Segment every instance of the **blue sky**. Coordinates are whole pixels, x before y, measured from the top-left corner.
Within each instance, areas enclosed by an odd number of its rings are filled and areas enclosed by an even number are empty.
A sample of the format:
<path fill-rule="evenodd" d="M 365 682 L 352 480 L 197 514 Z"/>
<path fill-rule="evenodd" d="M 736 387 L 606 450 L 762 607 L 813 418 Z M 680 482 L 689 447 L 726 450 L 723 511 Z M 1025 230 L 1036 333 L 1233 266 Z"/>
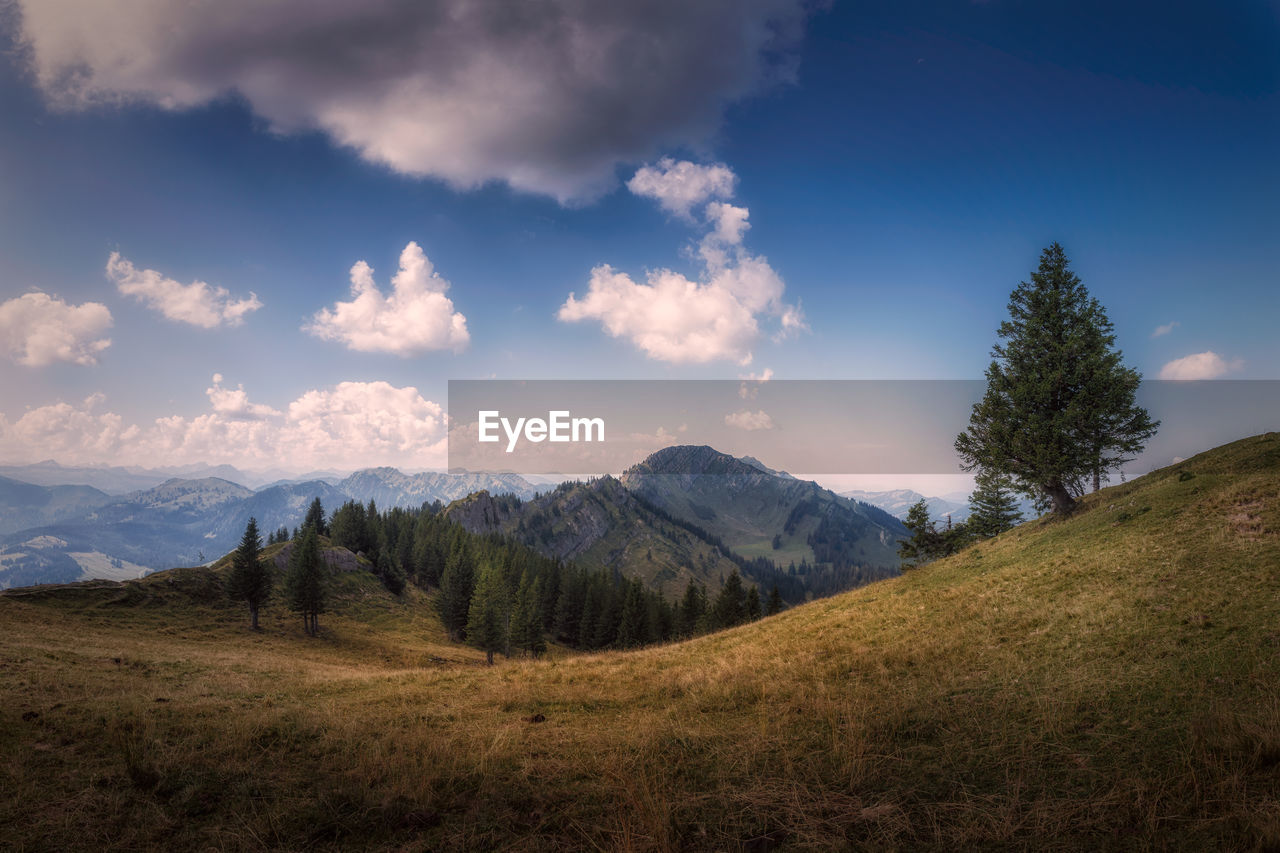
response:
<path fill-rule="evenodd" d="M 171 464 L 224 461 L 253 469 L 440 464 L 446 382 L 451 378 L 735 378 L 768 370 L 777 378 L 978 378 L 1011 292 L 1050 241 L 1061 241 L 1086 285 L 1107 306 L 1128 362 L 1146 375 L 1279 379 L 1280 245 L 1280 7 L 1270 3 L 835 3 L 821 10 L 781 0 L 670 5 L 619 2 L 607 22 L 567 1 L 547 0 L 514 36 L 499 4 L 473 3 L 474 21 L 452 32 L 427 13 L 407 22 L 397 4 L 328 1 L 308 6 L 309 29 L 287 15 L 269 21 L 250 2 L 211 23 L 175 0 L 146 0 L 132 21 L 81 0 L 22 2 L 7 16 L 0 86 L 0 447 L 2 460 Z M 449 285 L 419 281 L 417 311 L 465 315 L 465 337 L 353 309 L 316 334 L 316 313 L 353 300 L 349 270 L 363 260 L 384 297 L 411 241 Z M 719 166 L 731 174 L 681 210 L 670 189 L 682 163 L 700 177 Z M 748 229 L 706 237 L 739 208 L 749 209 Z M 218 316 L 253 293 L 260 308 Z M 646 195 L 632 179 L 646 166 L 654 178 Z M 107 275 L 113 252 L 133 270 Z M 669 269 L 666 290 L 647 275 Z M 207 282 L 204 304 L 187 286 Z"/>

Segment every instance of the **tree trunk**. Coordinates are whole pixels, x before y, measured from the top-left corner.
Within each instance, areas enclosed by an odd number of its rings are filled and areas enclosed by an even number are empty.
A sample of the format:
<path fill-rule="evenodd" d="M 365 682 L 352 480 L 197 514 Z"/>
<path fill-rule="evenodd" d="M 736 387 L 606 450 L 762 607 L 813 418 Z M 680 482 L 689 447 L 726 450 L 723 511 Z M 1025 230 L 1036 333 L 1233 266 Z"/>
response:
<path fill-rule="evenodd" d="M 1101 475 L 1101 469 L 1096 467 L 1095 468 L 1093 474 L 1093 492 L 1097 493 L 1100 489 Z"/>
<path fill-rule="evenodd" d="M 494 662 L 494 652 L 491 650 L 487 650 L 486 655 L 487 653 L 487 665 L 492 666 Z"/>
<path fill-rule="evenodd" d="M 259 630 L 258 609 L 256 606 L 251 606 L 250 610 L 251 614 L 251 629 L 255 631 Z"/>
<path fill-rule="evenodd" d="M 1075 506 L 1075 501 L 1066 487 L 1058 482 L 1045 487 L 1045 494 L 1050 499 L 1054 515 L 1064 516 L 1070 514 Z"/>

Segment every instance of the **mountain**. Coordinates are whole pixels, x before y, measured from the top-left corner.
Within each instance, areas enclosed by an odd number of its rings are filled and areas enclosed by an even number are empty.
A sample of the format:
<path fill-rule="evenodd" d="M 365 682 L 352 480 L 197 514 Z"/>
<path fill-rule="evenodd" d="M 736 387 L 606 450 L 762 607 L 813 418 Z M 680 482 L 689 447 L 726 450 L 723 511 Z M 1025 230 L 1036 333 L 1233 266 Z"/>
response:
<path fill-rule="evenodd" d="M 1054 850 L 1276 850 L 1280 843 L 1280 433 L 1243 440 L 1085 497 L 1071 518 L 1038 520 L 897 577 L 706 637 L 628 652 L 574 654 L 557 647 L 541 660 L 513 657 L 485 667 L 483 651 L 448 641 L 427 596 L 414 589 L 393 597 L 367 572 L 342 572 L 319 639 L 306 637 L 277 593 L 255 633 L 209 569 L 168 571 L 136 582 L 32 589 L 0 595 L 0 699 L 9 761 L 0 824 L 14 849 L 81 849 L 90 838 L 137 850 L 249 846 L 283 849 Z M 112 808 L 84 808 L 85 798 L 105 798 Z"/>
<path fill-rule="evenodd" d="M 74 485 L 87 485 L 111 495 L 119 495 L 154 487 L 171 478 L 172 474 L 143 469 L 114 466 L 63 466 L 52 460 L 46 460 L 35 464 L 16 466 L 0 466 L 0 475 L 27 483 L 45 486 Z"/>
<path fill-rule="evenodd" d="M 630 490 L 673 516 L 697 525 L 723 541 L 730 549 L 747 557 L 764 557 L 779 563 L 825 563 L 897 569 L 899 562 L 896 552 L 898 539 L 907 533 L 899 520 L 877 508 L 843 498 L 813 483 L 775 472 L 758 462 L 741 460 L 706 446 L 674 446 L 658 451 L 622 474 L 621 482 Z"/>
<path fill-rule="evenodd" d="M 942 521 L 949 515 L 957 523 L 967 519 L 970 511 L 967 501 L 950 500 L 938 497 L 926 497 L 918 492 L 907 489 L 873 492 L 857 490 L 852 490 L 839 493 L 841 496 L 877 507 L 900 519 L 905 519 L 911 506 L 923 498 L 929 509 L 931 518 Z"/>
<path fill-rule="evenodd" d="M 72 485 L 42 486 L 0 476 L 0 535 L 52 523 L 63 518 L 76 516 L 110 501 L 112 497 L 101 490 L 88 486 Z"/>
<path fill-rule="evenodd" d="M 392 467 L 380 467 L 357 471 L 336 484 L 338 490 L 363 503 L 373 500 L 380 507 L 416 507 L 436 501 L 447 503 L 480 491 L 487 491 L 493 495 L 512 494 L 521 498 L 531 498 L 538 490 L 522 477 L 513 474 L 453 473 L 428 472 L 408 475 Z"/>
<path fill-rule="evenodd" d="M 628 577 L 637 577 L 672 600 L 680 595 L 691 579 L 715 589 L 737 566 L 723 550 L 700 534 L 665 517 L 631 493 L 614 477 L 604 477 L 587 482 L 569 482 L 530 501 L 480 492 L 448 505 L 444 516 L 474 533 L 500 532 L 553 558 L 575 561 L 588 568 L 608 568 Z"/>

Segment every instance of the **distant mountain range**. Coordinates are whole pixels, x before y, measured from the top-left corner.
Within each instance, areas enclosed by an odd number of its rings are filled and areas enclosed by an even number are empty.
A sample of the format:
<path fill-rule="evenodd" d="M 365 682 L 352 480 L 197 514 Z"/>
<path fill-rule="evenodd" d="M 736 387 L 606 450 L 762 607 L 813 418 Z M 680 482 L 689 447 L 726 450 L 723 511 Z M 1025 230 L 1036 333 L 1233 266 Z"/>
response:
<path fill-rule="evenodd" d="M 175 478 L 116 497 L 96 487 L 63 485 L 45 486 L 0 477 L 0 588 L 103 577 L 114 579 L 137 576 L 152 570 L 203 563 L 235 548 L 249 517 L 255 517 L 264 536 L 282 526 L 291 529 L 300 523 L 310 502 L 318 496 L 329 513 L 348 500 L 374 501 L 382 508 L 419 506 L 425 502 L 447 502 L 481 488 L 531 498 L 537 490 L 517 475 L 405 474 L 391 467 L 362 470 L 334 483 L 324 480 L 288 481 L 254 490 L 221 477 Z M 47 474 L 71 471 L 104 473 L 105 469 L 71 469 L 44 464 L 27 468 L 41 469 Z M 147 476 L 113 468 L 108 472 L 117 484 L 123 476 Z"/>
<path fill-rule="evenodd" d="M 970 511 L 967 501 L 960 501 L 937 497 L 926 497 L 918 492 L 906 489 L 875 492 L 856 490 L 840 492 L 842 496 L 878 507 L 900 519 L 905 519 L 911 506 L 921 499 L 925 500 L 933 519 L 943 521 L 949 514 L 953 521 L 958 523 L 967 519 Z"/>

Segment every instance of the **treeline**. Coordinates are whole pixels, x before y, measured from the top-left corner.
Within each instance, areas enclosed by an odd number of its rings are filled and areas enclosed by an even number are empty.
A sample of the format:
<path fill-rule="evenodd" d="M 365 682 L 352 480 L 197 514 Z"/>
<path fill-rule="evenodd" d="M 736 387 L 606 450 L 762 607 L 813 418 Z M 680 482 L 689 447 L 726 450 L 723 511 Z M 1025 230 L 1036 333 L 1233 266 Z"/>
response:
<path fill-rule="evenodd" d="M 614 570 L 591 570 L 542 555 L 530 547 L 499 534 L 473 534 L 441 515 L 439 504 L 379 511 L 374 503 L 347 502 L 326 519 L 318 499 L 313 502 L 298 533 L 304 540 L 313 532 L 370 560 L 373 570 L 390 592 L 401 594 L 408 583 L 437 592 L 436 604 L 442 623 L 452 639 L 469 643 L 493 654 L 539 656 L 551 640 L 578 650 L 634 647 L 688 637 L 736 625 L 783 609 L 784 600 L 776 584 L 764 598 L 758 586 L 745 584 L 736 569 L 713 598 L 704 586 L 690 583 L 681 601 L 671 602 L 636 579 L 624 578 Z"/>

